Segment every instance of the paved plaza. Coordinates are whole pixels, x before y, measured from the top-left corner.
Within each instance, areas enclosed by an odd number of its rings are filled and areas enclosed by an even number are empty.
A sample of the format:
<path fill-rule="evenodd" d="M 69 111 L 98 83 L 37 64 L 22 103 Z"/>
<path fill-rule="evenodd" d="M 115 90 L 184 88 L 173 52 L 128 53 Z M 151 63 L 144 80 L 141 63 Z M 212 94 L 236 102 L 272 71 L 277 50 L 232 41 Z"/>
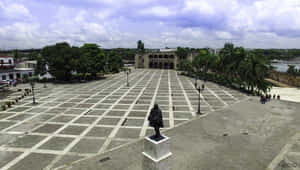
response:
<path fill-rule="evenodd" d="M 89 157 L 104 152 L 153 133 L 152 129 L 148 127 L 147 117 L 154 103 L 158 103 L 163 113 L 164 125 L 164 129 L 170 129 L 197 116 L 196 114 L 198 105 L 198 92 L 194 87 L 194 80 L 184 76 L 180 76 L 173 70 L 152 70 L 138 69 L 133 71 L 129 76 L 130 87 L 126 87 L 126 75 L 123 73 L 116 74 L 106 79 L 82 84 L 72 84 L 51 85 L 47 88 L 40 88 L 36 90 L 36 99 L 39 105 L 32 105 L 32 97 L 28 96 L 16 105 L 5 111 L 1 111 L 0 118 L 0 128 L 1 132 L 0 143 L 0 165 L 1 169 L 20 169 L 24 170 L 47 169 L 53 169 L 77 160 Z M 237 91 L 220 86 L 210 82 L 206 82 L 205 89 L 201 94 L 201 112 L 206 114 L 226 108 L 247 98 L 247 96 Z M 204 82 L 198 81 L 198 85 Z"/>

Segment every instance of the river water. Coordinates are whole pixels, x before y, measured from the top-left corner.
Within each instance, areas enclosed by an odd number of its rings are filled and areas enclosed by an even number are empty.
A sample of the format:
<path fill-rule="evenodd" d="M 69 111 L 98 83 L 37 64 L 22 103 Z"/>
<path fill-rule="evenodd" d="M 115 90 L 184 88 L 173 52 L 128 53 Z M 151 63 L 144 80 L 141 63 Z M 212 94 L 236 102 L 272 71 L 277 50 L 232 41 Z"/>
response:
<path fill-rule="evenodd" d="M 295 65 L 297 69 L 300 69 L 300 63 L 299 61 L 295 62 L 296 61 L 290 62 L 292 61 L 286 61 L 280 60 L 275 63 L 273 62 L 270 64 L 275 67 L 275 70 L 281 72 L 285 72 L 287 71 L 289 67 L 288 65 Z"/>

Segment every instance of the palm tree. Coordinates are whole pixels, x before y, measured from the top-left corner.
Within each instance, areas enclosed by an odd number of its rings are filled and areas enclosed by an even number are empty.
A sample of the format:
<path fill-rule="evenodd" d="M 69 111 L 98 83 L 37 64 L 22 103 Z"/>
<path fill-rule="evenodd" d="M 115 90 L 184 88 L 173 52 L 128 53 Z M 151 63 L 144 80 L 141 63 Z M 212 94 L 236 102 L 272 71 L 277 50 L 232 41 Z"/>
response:
<path fill-rule="evenodd" d="M 265 78 L 266 78 L 269 73 L 270 69 L 270 67 L 267 58 L 263 56 L 258 56 L 253 53 L 249 52 L 247 56 L 245 61 L 243 61 L 247 63 L 243 63 L 244 67 L 243 69 L 245 69 L 242 73 L 247 79 L 246 78 L 246 82 L 252 93 L 253 92 L 255 87 L 258 91 L 258 92 L 263 91 L 265 94 L 270 87 L 270 84 L 266 82 Z"/>

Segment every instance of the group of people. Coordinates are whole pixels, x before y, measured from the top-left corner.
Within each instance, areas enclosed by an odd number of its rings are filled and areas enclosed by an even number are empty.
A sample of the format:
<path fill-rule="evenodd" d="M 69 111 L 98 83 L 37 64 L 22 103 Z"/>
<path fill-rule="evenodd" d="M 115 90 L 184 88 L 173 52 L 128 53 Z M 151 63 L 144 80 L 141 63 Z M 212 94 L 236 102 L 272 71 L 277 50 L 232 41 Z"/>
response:
<path fill-rule="evenodd" d="M 270 101 L 272 97 L 272 95 L 271 94 L 267 94 L 265 95 L 261 95 L 260 100 L 261 103 L 264 104 L 268 101 Z M 273 94 L 273 99 L 276 99 L 276 94 Z M 277 98 L 279 100 L 280 100 L 280 96 L 278 93 Z"/>
<path fill-rule="evenodd" d="M 17 83 L 17 80 L 14 79 L 9 81 L 9 85 L 12 86 L 16 87 Z"/>

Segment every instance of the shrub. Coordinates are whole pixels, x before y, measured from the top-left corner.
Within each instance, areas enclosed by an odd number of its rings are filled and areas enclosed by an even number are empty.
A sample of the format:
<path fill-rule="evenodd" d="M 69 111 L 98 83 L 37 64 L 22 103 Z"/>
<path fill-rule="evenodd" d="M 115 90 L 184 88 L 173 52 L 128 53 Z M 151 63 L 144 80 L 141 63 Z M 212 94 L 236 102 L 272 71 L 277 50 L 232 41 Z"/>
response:
<path fill-rule="evenodd" d="M 11 103 L 12 102 L 8 101 L 4 103 L 8 106 L 9 109 L 11 107 Z"/>
<path fill-rule="evenodd" d="M 6 110 L 6 106 L 4 105 L 1 106 L 3 111 Z"/>

